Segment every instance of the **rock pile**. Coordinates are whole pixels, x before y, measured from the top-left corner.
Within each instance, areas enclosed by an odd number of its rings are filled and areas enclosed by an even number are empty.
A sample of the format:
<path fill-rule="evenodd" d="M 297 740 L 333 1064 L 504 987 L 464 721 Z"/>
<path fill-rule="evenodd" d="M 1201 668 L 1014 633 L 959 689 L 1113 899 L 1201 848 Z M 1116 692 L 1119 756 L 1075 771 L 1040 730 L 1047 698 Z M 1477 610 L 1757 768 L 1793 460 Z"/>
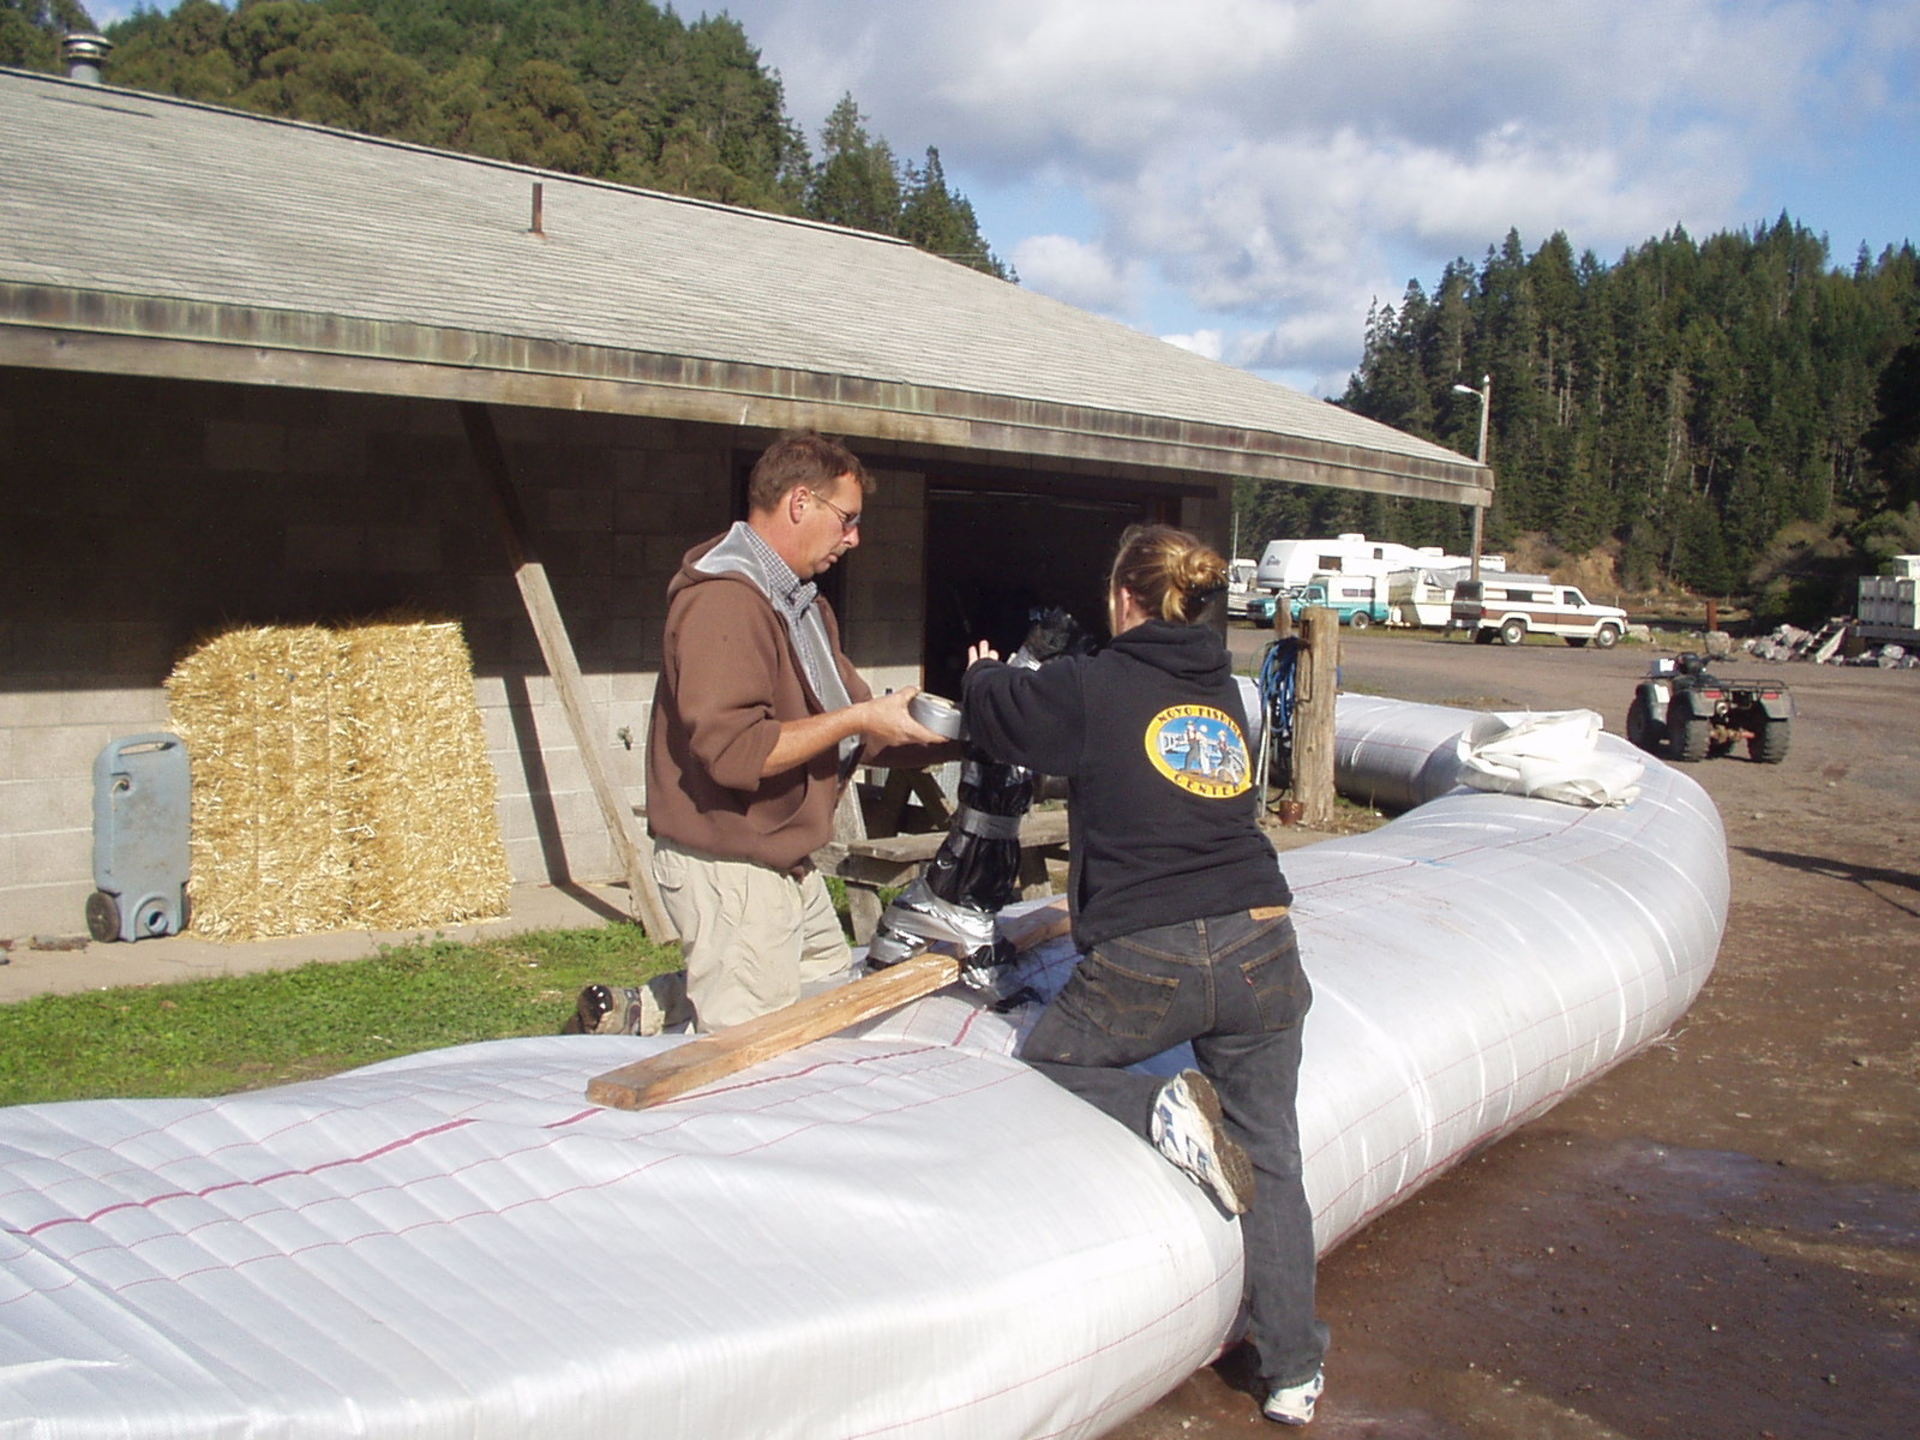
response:
<path fill-rule="evenodd" d="M 1769 635 L 1747 639 L 1744 649 L 1757 658 L 1777 662 L 1797 660 L 1878 668 L 1920 668 L 1920 656 L 1909 652 L 1906 647 L 1892 642 L 1870 645 L 1857 655 L 1845 655 L 1841 653 L 1851 623 L 1846 617 L 1832 619 L 1818 631 L 1810 632 L 1788 624 L 1779 625 Z"/>

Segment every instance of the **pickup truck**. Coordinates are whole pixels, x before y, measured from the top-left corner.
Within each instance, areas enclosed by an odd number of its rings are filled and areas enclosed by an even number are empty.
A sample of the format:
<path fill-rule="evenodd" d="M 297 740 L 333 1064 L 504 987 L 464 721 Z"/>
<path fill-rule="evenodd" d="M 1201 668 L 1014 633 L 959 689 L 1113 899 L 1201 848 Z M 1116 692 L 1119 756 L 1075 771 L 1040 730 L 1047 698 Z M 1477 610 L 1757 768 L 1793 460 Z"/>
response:
<path fill-rule="evenodd" d="M 1292 596 L 1290 610 L 1296 622 L 1307 608 L 1322 607 L 1333 609 L 1341 622 L 1359 631 L 1375 623 L 1385 623 L 1389 615 L 1387 576 L 1356 574 L 1319 574 Z"/>
<path fill-rule="evenodd" d="M 1590 602 L 1577 587 L 1559 584 L 1544 576 L 1508 574 L 1485 577 L 1482 581 L 1462 580 L 1456 585 L 1448 630 L 1469 632 L 1476 643 L 1520 645 L 1533 633 L 1561 637 L 1570 647 L 1585 647 L 1590 641 L 1602 649 L 1612 648 L 1627 632 L 1626 612 L 1618 607 Z"/>

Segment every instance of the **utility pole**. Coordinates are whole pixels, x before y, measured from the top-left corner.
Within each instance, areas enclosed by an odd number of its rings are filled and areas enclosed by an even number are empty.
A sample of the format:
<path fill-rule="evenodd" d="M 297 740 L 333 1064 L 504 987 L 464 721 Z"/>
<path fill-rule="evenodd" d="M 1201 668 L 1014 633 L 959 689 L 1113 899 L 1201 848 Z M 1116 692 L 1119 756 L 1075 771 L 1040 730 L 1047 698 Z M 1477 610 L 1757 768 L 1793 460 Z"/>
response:
<path fill-rule="evenodd" d="M 1480 409 L 1476 460 L 1484 467 L 1486 463 L 1491 399 L 1491 375 L 1485 374 L 1479 389 L 1460 383 L 1454 384 L 1452 388 L 1455 392 L 1476 396 L 1480 402 Z M 1470 579 L 1477 582 L 1480 578 L 1484 507 L 1476 503 L 1472 508 L 1472 534 L 1470 556 Z"/>

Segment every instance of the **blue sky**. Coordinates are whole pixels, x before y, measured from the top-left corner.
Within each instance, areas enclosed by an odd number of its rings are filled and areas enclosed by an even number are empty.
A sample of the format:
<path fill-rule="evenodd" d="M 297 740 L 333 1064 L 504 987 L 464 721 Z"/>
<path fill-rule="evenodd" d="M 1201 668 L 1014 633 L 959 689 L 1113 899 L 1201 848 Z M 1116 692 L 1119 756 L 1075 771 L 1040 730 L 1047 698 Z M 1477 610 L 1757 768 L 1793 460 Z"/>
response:
<path fill-rule="evenodd" d="M 1557 229 L 1604 261 L 1679 224 L 1697 236 L 1769 222 L 1783 212 L 1829 238 L 1835 264 L 1920 236 L 1920 3 L 1909 0 L 1146 0 L 732 0 L 725 5 L 784 81 L 788 111 L 817 147 L 820 122 L 845 91 L 904 160 L 937 144 L 950 180 L 973 201 L 984 235 L 1029 286 L 1314 394 L 1337 395 L 1359 357 L 1369 303 L 1396 303 L 1411 278 L 1430 288 L 1450 258 L 1478 260 L 1513 227 L 1530 252 Z M 96 2 L 90 10 L 101 24 L 133 6 Z"/>

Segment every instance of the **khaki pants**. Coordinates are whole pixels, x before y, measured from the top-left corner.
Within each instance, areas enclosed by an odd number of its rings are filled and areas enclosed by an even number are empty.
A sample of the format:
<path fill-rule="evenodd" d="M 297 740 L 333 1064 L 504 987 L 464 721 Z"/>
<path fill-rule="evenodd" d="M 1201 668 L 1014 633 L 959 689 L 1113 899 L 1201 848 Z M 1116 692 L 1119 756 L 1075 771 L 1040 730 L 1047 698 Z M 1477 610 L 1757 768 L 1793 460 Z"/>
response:
<path fill-rule="evenodd" d="M 815 870 L 798 880 L 753 863 L 708 856 L 657 838 L 652 868 L 666 912 L 680 933 L 687 964 L 687 992 L 700 1031 L 710 1031 L 751 1019 L 795 1002 L 805 987 L 849 970 L 852 956 L 822 877 Z"/>

